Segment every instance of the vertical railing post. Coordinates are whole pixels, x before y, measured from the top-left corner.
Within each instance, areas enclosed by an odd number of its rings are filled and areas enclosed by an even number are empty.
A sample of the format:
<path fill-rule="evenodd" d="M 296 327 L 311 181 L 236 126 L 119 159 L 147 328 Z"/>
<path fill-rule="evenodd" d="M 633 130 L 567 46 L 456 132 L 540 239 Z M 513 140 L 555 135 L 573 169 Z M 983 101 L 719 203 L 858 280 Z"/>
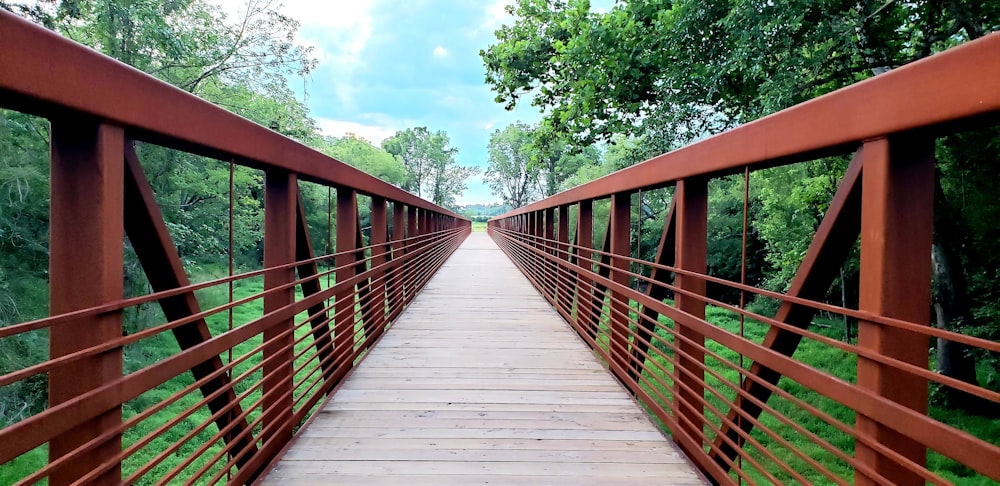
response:
<path fill-rule="evenodd" d="M 371 213 L 370 218 L 371 226 L 369 243 L 371 247 L 371 268 L 376 268 L 386 263 L 389 248 L 386 244 L 388 229 L 386 202 L 384 198 L 373 196 L 371 200 Z M 387 321 L 386 310 L 387 282 L 385 272 L 381 270 L 372 273 L 371 279 L 372 284 L 372 294 L 370 299 L 374 308 L 372 312 L 373 325 L 372 330 L 372 337 L 373 341 L 378 338 Z"/>
<path fill-rule="evenodd" d="M 421 251 L 422 256 L 427 254 L 431 250 L 426 245 L 430 242 L 431 238 L 430 234 L 432 230 L 431 227 L 431 214 L 429 210 L 421 209 L 419 213 L 419 225 L 418 232 L 421 236 L 420 241 L 422 250 Z M 415 294 L 423 287 L 418 283 L 415 287 Z M 417 277 L 419 282 L 420 277 Z"/>
<path fill-rule="evenodd" d="M 346 360 L 341 364 L 345 370 L 351 367 L 351 355 L 354 349 L 355 333 L 355 285 L 344 285 L 343 283 L 355 277 L 357 230 L 357 191 L 339 186 L 336 191 L 337 195 L 336 220 L 336 256 L 335 261 L 336 271 L 335 314 L 335 357 Z"/>
<path fill-rule="evenodd" d="M 533 244 L 536 249 L 542 249 L 542 243 L 538 240 L 544 236 L 544 215 L 542 210 L 532 211 L 532 226 L 531 231 L 533 236 L 532 240 Z M 545 295 L 545 283 L 543 279 L 544 258 L 534 253 L 531 254 L 534 259 L 532 266 L 536 281 L 541 285 L 539 292 Z"/>
<path fill-rule="evenodd" d="M 525 235 L 525 241 L 529 246 L 534 247 L 534 239 L 531 237 L 534 236 L 535 224 L 534 225 L 535 214 L 534 212 L 530 212 L 525 215 L 525 224 L 526 226 L 524 231 Z"/>
<path fill-rule="evenodd" d="M 674 379 L 674 393 L 675 407 L 681 428 L 697 443 L 701 443 L 703 434 L 704 358 L 705 336 L 678 320 L 674 323 L 678 335 L 692 342 L 678 339 L 674 342 L 678 351 L 676 356 L 677 364 Z M 675 263 L 678 269 L 704 274 L 707 267 L 707 179 L 678 180 L 675 192 L 676 208 L 676 248 Z M 704 300 L 677 291 L 674 304 L 678 309 L 699 319 L 704 319 L 706 304 Z M 702 278 L 685 275 L 677 275 L 674 282 L 678 288 L 699 295 L 705 295 L 706 283 Z"/>
<path fill-rule="evenodd" d="M 592 269 L 593 227 L 593 201 L 588 199 L 578 202 L 578 227 L 577 231 L 578 239 L 578 265 L 584 269 L 577 277 L 576 292 L 576 299 L 577 312 L 576 319 L 582 331 L 588 333 L 592 337 L 596 336 L 596 329 L 583 329 L 584 325 L 591 326 L 593 311 L 591 298 L 592 280 L 590 276 Z"/>
<path fill-rule="evenodd" d="M 611 266 L 610 279 L 616 283 L 628 287 L 630 279 L 628 273 L 630 266 L 627 259 L 630 255 L 631 203 L 631 193 L 615 193 L 611 198 L 610 251 L 613 256 L 610 261 Z M 629 322 L 629 299 L 627 294 L 616 291 L 611 291 L 609 327 L 609 354 L 614 362 L 620 367 L 619 376 L 624 380 L 628 362 Z"/>
<path fill-rule="evenodd" d="M 858 309 L 874 314 L 922 324 L 929 323 L 931 271 L 930 253 L 932 249 L 934 177 L 934 142 L 932 138 L 914 137 L 902 140 L 883 138 L 866 142 L 863 148 L 860 299 Z M 927 412 L 928 383 L 925 379 L 890 366 L 858 356 L 857 385 L 921 413 Z M 890 358 L 921 367 L 927 367 L 929 340 L 927 335 L 863 320 L 858 323 L 858 346 Z M 859 413 L 856 419 L 859 433 L 866 435 L 921 466 L 926 465 L 926 447 Z M 920 476 L 858 441 L 855 456 L 896 485 L 922 485 L 925 481 Z M 856 484 L 877 484 L 874 480 L 856 472 Z"/>
<path fill-rule="evenodd" d="M 265 457 L 275 453 L 291 439 L 293 347 L 293 318 L 287 318 L 276 322 L 266 328 L 263 333 L 264 344 L 263 351 L 264 364 L 262 385 L 264 396 L 263 404 L 264 412 L 263 427 L 269 430 L 270 447 L 265 446 L 262 451 Z M 297 213 L 297 179 L 295 174 L 279 170 L 265 172 L 264 233 L 264 269 L 288 264 L 295 261 Z M 290 286 L 282 290 L 269 291 L 294 281 L 295 268 L 290 267 L 278 270 L 268 270 L 264 275 L 264 290 L 270 292 L 264 297 L 263 310 L 266 315 L 294 303 L 294 287 Z"/>
<path fill-rule="evenodd" d="M 408 302 L 413 298 L 414 292 L 413 271 L 415 255 L 416 237 L 418 234 L 418 212 L 416 206 L 407 206 L 407 248 L 405 251 L 407 258 L 403 266 L 404 270 L 404 285 L 405 295 L 404 302 Z"/>
<path fill-rule="evenodd" d="M 554 233 L 555 227 L 554 223 L 555 213 L 555 208 L 546 208 L 544 211 L 544 237 L 546 241 L 542 244 L 546 254 L 555 255 L 555 251 L 549 248 L 554 245 L 553 241 L 555 237 Z M 546 273 L 552 280 L 549 284 L 549 297 L 554 301 L 556 294 L 557 283 L 556 282 L 557 277 L 556 266 L 554 262 L 546 258 L 543 260 Z"/>
<path fill-rule="evenodd" d="M 389 299 L 389 307 L 391 311 L 389 318 L 394 319 L 402 309 L 403 297 L 403 282 L 402 271 L 404 267 L 402 265 L 403 259 L 403 241 L 406 236 L 406 216 L 404 206 L 401 202 L 393 202 L 392 239 L 392 259 L 397 261 L 401 266 L 394 266 L 391 272 Z"/>
<path fill-rule="evenodd" d="M 50 257 L 50 314 L 56 315 L 121 300 L 123 294 L 123 239 L 124 137 L 122 129 L 108 125 L 54 120 L 52 124 L 51 148 Z M 49 407 L 60 404 L 122 377 L 122 349 L 118 347 L 49 371 Z M 122 313 L 115 311 L 52 327 L 50 331 L 50 355 L 53 359 L 122 337 Z M 102 415 L 82 423 L 52 439 L 49 444 L 49 459 L 55 460 L 122 423 L 121 406 L 116 406 Z M 50 476 L 49 484 L 59 485 L 72 483 L 88 472 L 94 466 L 110 460 L 121 451 L 121 435 L 116 436 L 75 456 Z M 95 484 L 117 484 L 121 479 L 120 463 L 95 480 Z"/>
<path fill-rule="evenodd" d="M 557 254 L 559 259 L 565 261 L 569 261 L 569 228 L 569 206 L 565 205 L 561 205 L 558 209 L 558 224 L 557 237 L 559 242 L 558 247 L 559 253 Z M 556 297 L 560 304 L 567 304 L 567 298 L 565 291 L 561 291 L 557 288 Z M 556 268 L 557 272 L 561 269 L 557 266 Z M 558 274 L 557 279 L 558 282 Z"/>

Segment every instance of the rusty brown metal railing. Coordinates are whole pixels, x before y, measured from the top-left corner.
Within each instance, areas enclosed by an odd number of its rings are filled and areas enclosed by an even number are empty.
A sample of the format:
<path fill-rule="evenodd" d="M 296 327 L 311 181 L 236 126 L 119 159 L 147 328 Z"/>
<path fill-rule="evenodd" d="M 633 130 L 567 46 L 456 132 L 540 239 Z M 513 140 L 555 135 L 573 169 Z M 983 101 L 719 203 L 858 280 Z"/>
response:
<path fill-rule="evenodd" d="M 468 220 L 113 60 L 0 10 L 0 106 L 51 120 L 50 317 L 0 328 L 0 341 L 38 333 L 49 336 L 49 359 L 0 375 L 0 386 L 40 377 L 48 381 L 48 405 L 41 411 L 0 429 L 0 464 L 10 464 L 35 450 L 49 459 L 24 477 L 4 477 L 0 482 L 117 484 L 121 482 L 252 483 L 295 434 L 472 229 Z M 132 142 L 140 141 L 262 170 L 264 175 L 263 269 L 191 285 Z M 314 255 L 299 186 L 301 180 L 333 188 L 336 195 L 336 249 L 332 254 Z M 123 298 L 123 239 L 127 236 L 148 278 L 152 294 Z M 123 349 L 166 337 L 176 341 L 177 352 L 124 373 Z M 195 293 L 263 279 L 263 290 L 203 310 Z M 160 304 L 163 322 L 123 335 L 123 312 L 151 302 Z M 262 313 L 226 330 L 208 324 L 231 309 L 246 309 L 262 299 Z M 366 239 L 359 224 L 359 194 L 369 199 L 371 228 Z M 123 416 L 123 404 L 140 399 L 147 404 L 132 416 Z M 157 388 L 170 381 L 179 392 L 158 396 Z M 122 438 L 145 422 L 148 434 Z"/>
<path fill-rule="evenodd" d="M 928 415 L 928 385 L 949 387 L 997 406 L 1000 396 L 995 390 L 940 375 L 928 369 L 928 349 L 931 338 L 944 338 L 981 352 L 1000 353 L 998 343 L 929 326 L 935 154 L 935 138 L 959 131 L 997 125 L 1000 105 L 1000 34 L 994 34 L 753 122 L 494 218 L 488 225 L 491 236 L 629 390 L 660 420 L 691 459 L 716 483 L 829 482 L 839 484 L 948 484 L 948 480 L 927 467 L 929 454 L 941 455 L 993 481 L 1000 481 L 1000 447 L 990 440 Z M 854 157 L 788 291 L 778 294 L 705 274 L 709 180 L 752 171 L 854 152 Z M 656 256 L 651 262 L 633 258 L 632 196 L 670 187 L 674 190 Z M 851 309 L 820 302 L 857 241 L 861 241 L 860 307 Z M 707 284 L 779 300 L 777 315 L 761 315 L 707 296 Z M 858 320 L 857 344 L 845 343 L 817 332 L 809 325 L 818 310 Z M 854 376 L 835 376 L 821 363 L 806 363 L 792 356 L 800 346 L 823 346 L 858 365 Z M 595 208 L 609 203 L 606 235 L 600 248 L 593 245 Z M 740 320 L 739 330 L 706 319 L 706 308 Z M 744 320 L 767 330 L 759 342 L 742 335 Z M 846 437 L 846 445 L 835 445 L 823 437 Z"/>

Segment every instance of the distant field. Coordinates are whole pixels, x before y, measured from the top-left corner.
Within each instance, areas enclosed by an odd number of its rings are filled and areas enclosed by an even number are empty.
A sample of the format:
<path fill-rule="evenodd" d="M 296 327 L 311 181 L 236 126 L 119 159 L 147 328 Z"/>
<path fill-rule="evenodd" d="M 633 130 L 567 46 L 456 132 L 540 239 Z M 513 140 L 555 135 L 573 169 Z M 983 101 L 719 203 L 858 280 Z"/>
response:
<path fill-rule="evenodd" d="M 485 232 L 487 227 L 487 223 L 485 222 L 474 222 L 476 221 L 472 222 L 472 228 L 473 232 Z"/>

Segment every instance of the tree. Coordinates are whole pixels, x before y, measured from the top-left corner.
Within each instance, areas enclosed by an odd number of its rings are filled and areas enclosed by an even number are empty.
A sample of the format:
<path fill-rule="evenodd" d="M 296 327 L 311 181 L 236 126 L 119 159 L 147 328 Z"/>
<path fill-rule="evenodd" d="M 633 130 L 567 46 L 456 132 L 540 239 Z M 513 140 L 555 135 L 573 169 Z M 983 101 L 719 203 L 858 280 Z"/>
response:
<path fill-rule="evenodd" d="M 493 194 L 501 197 L 504 203 L 516 208 L 522 207 L 538 197 L 539 167 L 531 162 L 531 128 L 524 123 L 516 123 L 494 132 L 491 136 L 488 147 L 489 157 L 488 166 L 484 174 L 484 179 L 492 189 Z"/>
<path fill-rule="evenodd" d="M 293 40 L 300 23 L 278 12 L 280 4 L 272 0 L 248 0 L 234 20 L 227 18 L 218 7 L 203 0 L 175 0 L 163 2 L 150 0 L 62 0 L 51 19 L 62 34 L 190 92 L 201 94 L 205 84 L 216 83 L 245 86 L 254 92 L 263 93 L 285 89 L 287 84 L 286 76 L 305 76 L 317 63 L 311 56 L 312 48 L 295 44 Z"/>
<path fill-rule="evenodd" d="M 451 209 L 457 209 L 456 199 L 467 187 L 467 180 L 479 173 L 480 168 L 472 166 L 459 166 L 451 157 L 439 159 L 432 168 L 433 178 L 431 201 L 440 206 Z"/>
<path fill-rule="evenodd" d="M 567 179 L 583 167 L 598 164 L 600 160 L 600 153 L 594 146 L 590 145 L 581 148 L 572 146 L 555 134 L 548 125 L 543 124 L 530 129 L 531 142 L 525 147 L 530 153 L 530 163 L 538 168 L 539 174 L 539 190 L 544 197 L 549 197 L 564 189 L 563 184 Z"/>
<path fill-rule="evenodd" d="M 545 126 L 531 126 L 518 122 L 493 133 L 488 146 L 490 159 L 485 179 L 495 194 L 514 207 L 520 207 L 540 197 L 549 197 L 564 189 L 563 184 L 584 167 L 600 164 L 600 152 L 594 147 L 575 148 L 558 138 Z"/>
<path fill-rule="evenodd" d="M 453 207 L 455 199 L 466 187 L 466 180 L 478 173 L 479 168 L 468 166 L 458 166 L 455 160 L 458 150 L 450 146 L 450 140 L 444 131 L 431 132 L 427 127 L 417 127 L 400 131 L 382 143 L 383 149 L 398 158 L 406 168 L 407 178 L 403 188 L 419 196 L 428 195 L 434 203 L 446 207 Z"/>

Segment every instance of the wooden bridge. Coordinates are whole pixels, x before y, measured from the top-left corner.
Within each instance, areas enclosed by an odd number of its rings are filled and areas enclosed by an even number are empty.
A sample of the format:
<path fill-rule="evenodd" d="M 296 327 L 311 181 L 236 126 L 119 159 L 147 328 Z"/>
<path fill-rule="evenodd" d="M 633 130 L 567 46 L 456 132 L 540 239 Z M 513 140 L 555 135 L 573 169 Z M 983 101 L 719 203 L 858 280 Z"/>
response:
<path fill-rule="evenodd" d="M 316 416 L 263 481 L 264 485 L 312 484 L 630 484 L 656 482 L 675 484 L 704 484 L 704 480 L 567 325 L 484 233 L 474 233 L 464 242 Z"/>
<path fill-rule="evenodd" d="M 996 126 L 1000 117 L 1000 35 L 993 34 L 502 215 L 489 223 L 489 240 L 460 216 L 0 10 L 0 107 L 46 118 L 51 122 L 49 317 L 0 327 L 0 344 L 46 343 L 49 355 L 22 368 L 0 370 L 0 386 L 42 390 L 44 405 L 0 426 L 0 484 L 284 484 L 566 483 L 636 484 L 743 483 L 917 484 L 1000 480 L 999 440 L 929 403 L 929 387 L 950 389 L 995 407 L 1000 392 L 933 372 L 928 363 L 931 340 L 950 341 L 977 353 L 1000 353 L 1000 343 L 929 326 L 935 139 L 962 131 Z M 853 157 L 789 289 L 777 293 L 710 275 L 706 263 L 710 180 L 740 176 L 748 193 L 753 171 L 835 155 Z M 263 262 L 257 270 L 191 283 L 143 167 L 143 146 L 176 153 L 211 158 L 221 167 L 250 166 L 263 176 Z M 653 260 L 638 258 L 643 229 L 635 217 L 649 193 L 671 200 Z M 861 252 L 860 305 L 849 309 L 822 301 L 851 252 Z M 318 255 L 301 186 L 318 184 L 331 200 L 322 215 L 337 244 Z M 125 236 L 149 280 L 149 293 L 125 297 L 122 285 Z M 844 342 L 811 325 L 820 311 L 858 321 L 857 341 Z M 161 312 L 155 324 L 127 327 L 129 316 L 145 305 Z M 752 312 L 743 304 L 754 295 L 774 300 L 777 313 Z M 719 288 L 741 295 L 739 302 L 719 297 Z"/>

